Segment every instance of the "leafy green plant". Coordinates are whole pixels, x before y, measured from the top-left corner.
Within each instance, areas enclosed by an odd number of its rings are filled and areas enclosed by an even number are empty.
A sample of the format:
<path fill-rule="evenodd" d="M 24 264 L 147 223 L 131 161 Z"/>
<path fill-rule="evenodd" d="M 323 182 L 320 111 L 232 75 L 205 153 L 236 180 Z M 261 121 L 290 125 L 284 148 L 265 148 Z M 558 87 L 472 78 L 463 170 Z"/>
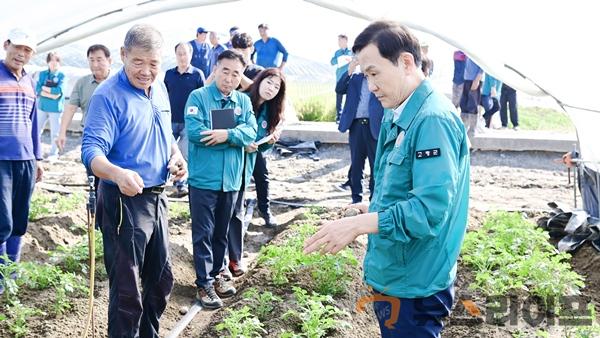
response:
<path fill-rule="evenodd" d="M 257 261 L 270 269 L 273 283 L 278 286 L 288 284 L 295 275 L 301 273 L 309 274 L 312 278 L 313 288 L 320 293 L 334 295 L 344 294 L 352 278 L 349 269 L 358 265 L 358 261 L 350 249 L 346 248 L 336 255 L 322 255 L 318 254 L 304 255 L 303 250 L 304 241 L 315 232 L 316 228 L 311 222 L 292 226 L 292 231 L 295 235 L 288 238 L 285 243 L 278 245 L 268 245 L 262 248 Z"/>
<path fill-rule="evenodd" d="M 13 334 L 15 338 L 25 337 L 29 334 L 29 329 L 27 325 L 31 318 L 31 317 L 45 315 L 45 313 L 38 309 L 27 307 L 22 304 L 17 300 L 14 300 L 5 305 L 5 309 L 8 316 L 4 316 L 8 321 L 7 325 L 9 332 Z"/>
<path fill-rule="evenodd" d="M 282 302 L 282 298 L 273 294 L 272 292 L 266 291 L 259 294 L 258 289 L 254 288 L 250 288 L 244 292 L 243 297 L 250 302 L 259 320 L 264 320 L 268 318 L 271 313 L 274 309 L 274 303 L 278 302 Z"/>
<path fill-rule="evenodd" d="M 183 203 L 171 202 L 169 204 L 169 216 L 173 218 L 177 218 L 182 219 L 189 220 L 191 217 L 189 206 L 187 203 Z"/>
<path fill-rule="evenodd" d="M 59 245 L 56 250 L 49 253 L 52 262 L 60 265 L 65 271 L 88 275 L 89 253 L 88 244 L 89 240 L 86 235 L 83 240 L 76 244 L 71 246 L 67 246 Z M 95 241 L 95 255 L 96 261 L 100 261 L 104 254 L 103 249 L 103 243 L 102 234 L 99 230 L 95 230 L 94 243 Z M 102 264 L 98 264 L 96 268 L 100 270 L 100 275 L 105 275 L 106 273 Z"/>
<path fill-rule="evenodd" d="M 293 286 L 294 294 L 300 311 L 292 310 L 287 311 L 283 317 L 288 319 L 293 318 L 298 319 L 301 323 L 300 329 L 301 333 L 300 337 L 317 338 L 325 336 L 332 330 L 337 328 L 350 326 L 347 322 L 339 320 L 340 317 L 350 317 L 349 313 L 346 312 L 333 305 L 334 301 L 332 297 L 328 295 L 323 295 L 313 292 L 310 296 L 305 289 Z"/>
<path fill-rule="evenodd" d="M 312 97 L 307 99 L 299 101 L 295 103 L 295 107 L 298 114 L 299 119 L 305 121 L 312 121 L 331 122 L 335 121 L 336 114 L 334 105 L 328 105 L 327 100 L 321 97 Z"/>
<path fill-rule="evenodd" d="M 55 205 L 55 213 L 61 213 L 75 210 L 82 206 L 86 204 L 86 198 L 84 194 L 80 192 L 76 192 L 66 196 L 60 195 L 56 196 Z"/>
<path fill-rule="evenodd" d="M 43 194 L 37 193 L 33 195 L 30 203 L 29 220 L 34 221 L 39 219 L 45 217 L 75 210 L 85 205 L 86 200 L 84 194 L 79 192 L 75 192 L 67 196 L 56 194 Z"/>
<path fill-rule="evenodd" d="M 223 320 L 223 322 L 218 324 L 215 329 L 219 332 L 224 331 L 228 333 L 228 337 L 236 338 L 241 337 L 253 338 L 257 337 L 261 337 L 261 334 L 266 334 L 267 332 L 264 328 L 264 324 L 255 316 L 251 314 L 251 309 L 247 306 L 245 306 L 237 310 L 227 309 L 228 315 Z"/>
<path fill-rule="evenodd" d="M 489 215 L 480 230 L 467 232 L 462 251 L 462 260 L 473 269 L 475 276 L 475 281 L 469 288 L 481 290 L 485 295 L 503 295 L 511 292 L 524 291 L 539 297 L 546 307 L 562 295 L 576 295 L 584 285 L 582 276 L 572 271 L 568 260 L 570 256 L 565 253 L 559 253 L 548 241 L 549 237 L 547 233 L 536 227 L 533 223 L 526 220 L 519 214 L 515 213 L 498 212 Z"/>
<path fill-rule="evenodd" d="M 33 194 L 31 199 L 29 213 L 29 217 L 28 217 L 30 221 L 34 221 L 50 214 L 51 212 L 51 208 L 50 204 L 52 200 L 49 195 L 41 194 Z"/>

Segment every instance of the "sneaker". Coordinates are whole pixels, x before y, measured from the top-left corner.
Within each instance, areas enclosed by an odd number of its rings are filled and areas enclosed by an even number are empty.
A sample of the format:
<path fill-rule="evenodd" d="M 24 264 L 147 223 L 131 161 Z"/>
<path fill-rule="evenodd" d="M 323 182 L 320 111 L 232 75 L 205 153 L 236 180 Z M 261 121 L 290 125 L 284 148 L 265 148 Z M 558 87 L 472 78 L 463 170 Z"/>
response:
<path fill-rule="evenodd" d="M 46 158 L 47 162 L 52 163 L 56 162 L 57 160 L 58 162 L 59 156 L 57 155 L 51 155 Z"/>
<path fill-rule="evenodd" d="M 273 228 L 278 226 L 277 220 L 276 220 L 274 214 L 273 216 L 269 208 L 266 212 L 259 211 L 260 217 L 262 217 L 264 219 L 265 223 L 265 227 L 269 228 Z"/>
<path fill-rule="evenodd" d="M 239 277 L 246 273 L 247 269 L 245 265 L 245 264 L 242 263 L 242 261 L 237 262 L 237 261 L 230 260 L 229 265 L 229 270 L 233 276 L 234 277 Z"/>
<path fill-rule="evenodd" d="M 334 187 L 338 190 L 342 192 L 347 192 L 351 190 L 350 184 L 347 180 L 345 183 L 337 184 L 334 185 Z"/>
<path fill-rule="evenodd" d="M 513 127 L 514 132 L 515 131 L 518 131 L 520 129 L 518 128 L 520 127 L 517 126 Z"/>
<path fill-rule="evenodd" d="M 196 298 L 202 305 L 204 307 L 208 309 L 217 309 L 222 307 L 223 303 L 215 291 L 214 286 L 210 286 L 205 288 L 199 288 L 197 292 Z"/>
<path fill-rule="evenodd" d="M 214 289 L 217 295 L 222 298 L 228 298 L 233 296 L 236 294 L 236 290 L 231 281 L 221 276 L 220 276 L 215 279 L 214 285 Z"/>

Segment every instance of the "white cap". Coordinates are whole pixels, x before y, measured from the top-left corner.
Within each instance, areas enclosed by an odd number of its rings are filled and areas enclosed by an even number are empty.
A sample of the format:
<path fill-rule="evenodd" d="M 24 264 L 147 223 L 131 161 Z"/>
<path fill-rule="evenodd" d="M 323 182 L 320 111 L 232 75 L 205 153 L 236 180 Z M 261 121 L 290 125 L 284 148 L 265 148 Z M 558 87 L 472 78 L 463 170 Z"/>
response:
<path fill-rule="evenodd" d="M 15 45 L 21 45 L 26 46 L 30 48 L 35 51 L 37 46 L 36 37 L 32 33 L 20 28 L 15 28 L 9 32 L 7 40 L 10 40 L 11 43 Z"/>

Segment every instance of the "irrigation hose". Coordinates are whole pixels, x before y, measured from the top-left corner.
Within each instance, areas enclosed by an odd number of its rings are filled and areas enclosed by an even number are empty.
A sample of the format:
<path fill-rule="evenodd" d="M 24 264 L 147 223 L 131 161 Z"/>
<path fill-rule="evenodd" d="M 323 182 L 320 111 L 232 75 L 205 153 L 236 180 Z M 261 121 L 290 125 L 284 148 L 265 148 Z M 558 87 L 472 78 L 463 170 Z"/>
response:
<path fill-rule="evenodd" d="M 85 329 L 82 338 L 87 338 L 91 326 L 91 336 L 94 337 L 94 297 L 95 264 L 95 215 L 96 199 L 94 185 L 94 176 L 89 176 L 88 179 L 90 190 L 87 208 L 88 241 L 89 263 L 89 287 L 88 310 L 88 314 Z"/>

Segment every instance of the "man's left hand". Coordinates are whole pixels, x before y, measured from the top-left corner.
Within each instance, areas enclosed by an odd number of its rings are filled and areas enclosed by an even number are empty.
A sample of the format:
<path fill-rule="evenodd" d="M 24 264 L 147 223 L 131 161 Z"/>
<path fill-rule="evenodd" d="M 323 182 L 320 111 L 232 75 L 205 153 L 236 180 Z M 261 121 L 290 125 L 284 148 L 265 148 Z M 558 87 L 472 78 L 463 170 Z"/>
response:
<path fill-rule="evenodd" d="M 218 144 L 226 142 L 228 138 L 228 130 L 226 129 L 216 129 L 214 130 L 209 130 L 201 132 L 201 135 L 206 136 L 199 141 L 204 142 L 206 142 L 206 145 L 209 146 Z"/>
<path fill-rule="evenodd" d="M 172 155 L 170 159 L 168 164 L 168 168 L 172 176 L 172 181 L 177 181 L 182 180 L 186 178 L 188 173 L 187 167 L 187 163 L 183 157 L 180 150 Z"/>
<path fill-rule="evenodd" d="M 38 183 L 42 181 L 43 177 L 44 170 L 40 163 L 38 161 L 36 171 L 36 183 Z"/>

